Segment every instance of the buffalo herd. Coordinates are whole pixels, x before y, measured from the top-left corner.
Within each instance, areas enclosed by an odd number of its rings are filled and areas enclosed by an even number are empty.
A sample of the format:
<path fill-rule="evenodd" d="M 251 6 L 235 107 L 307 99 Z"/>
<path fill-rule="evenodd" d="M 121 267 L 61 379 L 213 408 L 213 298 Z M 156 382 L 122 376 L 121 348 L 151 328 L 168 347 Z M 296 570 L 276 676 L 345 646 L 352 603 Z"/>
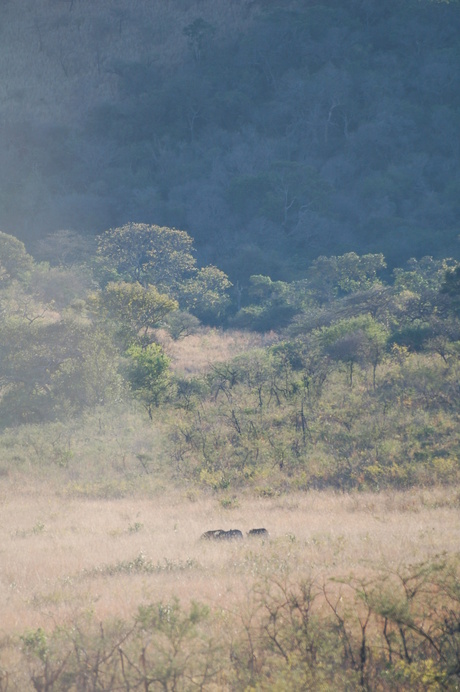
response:
<path fill-rule="evenodd" d="M 237 529 L 232 529 L 227 531 L 220 529 L 212 530 L 207 531 L 201 535 L 201 540 L 210 540 L 214 541 L 229 540 L 239 540 L 243 539 L 243 533 Z M 252 529 L 247 533 L 247 537 L 250 538 L 256 537 L 269 538 L 269 532 L 264 528 L 259 528 L 257 529 Z"/>

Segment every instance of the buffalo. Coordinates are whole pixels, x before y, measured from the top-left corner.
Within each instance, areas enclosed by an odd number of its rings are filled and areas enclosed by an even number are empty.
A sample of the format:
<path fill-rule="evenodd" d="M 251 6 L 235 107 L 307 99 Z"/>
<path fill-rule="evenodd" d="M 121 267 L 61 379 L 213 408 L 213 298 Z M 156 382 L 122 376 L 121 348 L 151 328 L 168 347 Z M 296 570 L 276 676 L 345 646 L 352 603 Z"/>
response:
<path fill-rule="evenodd" d="M 243 535 L 241 531 L 237 529 L 233 529 L 228 531 L 224 531 L 218 538 L 220 540 L 228 540 L 239 539 L 243 539 Z"/>
<path fill-rule="evenodd" d="M 218 540 L 220 537 L 220 535 L 226 533 L 226 532 L 220 529 L 216 530 L 209 530 L 202 534 L 200 538 L 203 540 Z"/>
<path fill-rule="evenodd" d="M 252 529 L 248 532 L 247 536 L 250 537 L 256 537 L 269 538 L 269 534 L 266 528 L 258 528 L 256 529 Z"/>
<path fill-rule="evenodd" d="M 207 531 L 201 535 L 201 539 L 206 540 L 224 540 L 243 539 L 243 535 L 241 531 L 237 529 L 233 529 L 226 531 L 220 529 L 218 530 L 213 530 Z"/>

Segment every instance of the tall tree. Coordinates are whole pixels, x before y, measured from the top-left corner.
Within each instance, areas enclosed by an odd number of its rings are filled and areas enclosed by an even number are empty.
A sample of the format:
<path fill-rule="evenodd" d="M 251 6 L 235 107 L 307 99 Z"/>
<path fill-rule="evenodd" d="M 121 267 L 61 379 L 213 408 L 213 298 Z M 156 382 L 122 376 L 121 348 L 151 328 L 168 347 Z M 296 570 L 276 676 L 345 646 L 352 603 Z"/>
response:
<path fill-rule="evenodd" d="M 97 265 L 105 282 L 111 279 L 122 279 L 126 281 L 137 282 L 144 286 L 151 284 L 156 286 L 158 290 L 174 294 L 181 282 L 193 275 L 196 270 L 196 261 L 193 255 L 193 239 L 184 231 L 140 223 L 128 223 L 121 227 L 109 230 L 99 236 L 97 255 L 98 261 Z"/>
<path fill-rule="evenodd" d="M 171 375 L 169 367 L 170 361 L 159 344 L 150 344 L 144 348 L 138 345 L 132 345 L 127 352 L 128 360 L 127 374 L 134 396 L 143 404 L 151 420 L 153 417 L 153 409 L 158 406 L 165 397 L 169 388 L 171 380 Z"/>
<path fill-rule="evenodd" d="M 155 286 L 150 285 L 144 286 L 137 282 L 133 283 L 121 282 L 110 282 L 103 290 L 90 296 L 90 304 L 92 304 L 113 322 L 119 326 L 119 330 L 127 348 L 132 342 L 137 342 L 145 346 L 151 341 L 149 337 L 149 330 L 155 328 L 171 312 L 178 308 L 178 303 L 165 294 L 160 293 Z"/>
<path fill-rule="evenodd" d="M 200 318 L 216 319 L 222 315 L 229 303 L 227 292 L 231 285 L 225 273 L 212 265 L 198 269 L 194 255 L 193 240 L 185 231 L 145 224 L 129 223 L 122 227 L 107 231 L 99 237 L 96 265 L 102 284 L 112 283 L 109 293 L 114 297 L 116 281 L 120 292 L 121 280 L 123 281 L 123 292 L 127 295 L 127 282 L 137 283 L 139 287 L 134 291 L 139 299 L 141 287 L 149 290 L 151 296 L 152 286 L 159 292 L 177 300 L 182 308 L 197 312 Z"/>
<path fill-rule="evenodd" d="M 21 278 L 33 267 L 33 259 L 26 251 L 24 244 L 16 238 L 0 231 L 0 286 L 4 286 L 15 279 Z"/>

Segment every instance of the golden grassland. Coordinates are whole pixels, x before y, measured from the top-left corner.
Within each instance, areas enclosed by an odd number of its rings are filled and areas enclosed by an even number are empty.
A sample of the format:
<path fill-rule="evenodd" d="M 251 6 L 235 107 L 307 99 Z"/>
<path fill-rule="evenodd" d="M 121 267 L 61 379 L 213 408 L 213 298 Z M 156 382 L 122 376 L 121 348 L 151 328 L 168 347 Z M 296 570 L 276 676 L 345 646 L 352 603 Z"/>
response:
<path fill-rule="evenodd" d="M 460 543 L 459 488 L 395 492 L 338 494 L 330 492 L 315 492 L 270 498 L 197 496 L 187 492 L 168 491 L 149 499 L 144 496 L 99 500 L 67 496 L 51 485 L 29 486 L 8 476 L 0 481 L 0 584 L 1 638 L 19 634 L 30 628 L 51 629 L 89 611 L 102 621 L 110 617 L 130 618 L 140 604 L 178 597 L 184 603 L 194 600 L 225 609 L 242 602 L 254 584 L 269 576 L 288 575 L 297 580 L 311 576 L 320 582 L 351 576 L 366 578 L 382 568 L 397 570 L 402 565 L 421 562 L 443 553 L 458 555 Z M 222 543 L 200 541 L 201 532 L 215 528 L 247 530 L 264 526 L 270 533 L 270 540 L 250 539 Z"/>
<path fill-rule="evenodd" d="M 173 370 L 181 375 L 190 377 L 205 373 L 211 368 L 212 364 L 226 361 L 240 354 L 255 348 L 262 348 L 273 344 L 279 337 L 273 332 L 263 334 L 238 330 L 228 330 L 224 331 L 212 328 L 202 328 L 196 333 L 175 341 L 163 330 L 156 330 L 156 339 L 163 347 L 170 358 Z"/>

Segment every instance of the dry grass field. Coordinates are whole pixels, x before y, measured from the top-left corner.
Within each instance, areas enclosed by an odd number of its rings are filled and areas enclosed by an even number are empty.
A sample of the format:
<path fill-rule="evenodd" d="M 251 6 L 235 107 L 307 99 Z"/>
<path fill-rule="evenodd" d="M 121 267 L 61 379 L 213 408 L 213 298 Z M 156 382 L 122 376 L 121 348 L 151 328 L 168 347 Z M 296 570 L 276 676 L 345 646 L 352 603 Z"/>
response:
<path fill-rule="evenodd" d="M 136 497 L 121 499 L 96 500 L 67 497 L 50 487 L 21 487 L 10 478 L 3 478 L 0 487 L 0 606 L 1 614 L 0 637 L 18 634 L 30 628 L 52 628 L 70 621 L 82 613 L 91 612 L 101 621 L 113 616 L 129 618 L 140 604 L 170 599 L 175 594 L 184 604 L 193 599 L 224 610 L 242 602 L 253 585 L 269 576 L 291 575 L 294 579 L 311 576 L 321 581 L 350 576 L 365 577 L 384 567 L 397 570 L 401 565 L 419 562 L 441 553 L 458 554 L 460 544 L 459 489 L 415 490 L 404 493 L 357 494 L 309 493 L 275 498 L 259 499 L 245 497 L 221 499 L 212 496 L 192 499 L 176 491 L 150 499 Z M 270 532 L 270 540 L 252 539 L 220 543 L 199 540 L 202 532 L 215 528 L 248 530 L 263 526 Z"/>
<path fill-rule="evenodd" d="M 223 362 L 243 353 L 255 348 L 264 348 L 276 342 L 279 338 L 274 332 L 263 334 L 238 330 L 228 330 L 224 331 L 211 328 L 202 328 L 196 333 L 174 342 L 164 330 L 156 330 L 156 340 L 161 343 L 171 360 L 172 368 L 182 376 L 194 376 L 205 373 L 216 363 Z"/>

